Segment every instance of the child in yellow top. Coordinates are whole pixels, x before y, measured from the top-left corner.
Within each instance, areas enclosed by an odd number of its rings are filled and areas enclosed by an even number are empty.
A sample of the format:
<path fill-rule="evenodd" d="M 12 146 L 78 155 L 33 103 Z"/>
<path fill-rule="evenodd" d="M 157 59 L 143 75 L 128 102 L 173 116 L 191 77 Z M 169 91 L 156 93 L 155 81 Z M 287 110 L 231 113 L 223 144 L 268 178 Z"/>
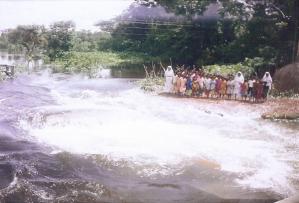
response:
<path fill-rule="evenodd" d="M 220 97 L 223 98 L 225 97 L 227 90 L 227 80 L 225 79 L 224 78 L 221 84 L 220 91 Z"/>

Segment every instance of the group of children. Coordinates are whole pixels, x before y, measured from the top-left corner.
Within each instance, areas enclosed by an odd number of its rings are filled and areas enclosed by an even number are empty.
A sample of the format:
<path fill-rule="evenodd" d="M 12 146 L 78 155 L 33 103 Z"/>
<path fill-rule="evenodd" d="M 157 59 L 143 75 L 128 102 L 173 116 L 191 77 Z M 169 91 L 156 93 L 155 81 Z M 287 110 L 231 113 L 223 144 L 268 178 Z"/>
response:
<path fill-rule="evenodd" d="M 256 77 L 252 77 L 245 81 L 243 74 L 239 71 L 234 78 L 232 75 L 227 78 L 220 76 L 206 74 L 201 70 L 178 70 L 175 75 L 171 66 L 168 66 L 165 72 L 165 79 L 166 79 L 164 91 L 168 93 L 173 93 L 178 95 L 192 97 L 223 98 L 238 100 L 250 101 L 255 102 L 261 102 L 267 99 L 268 94 L 271 89 L 272 83 L 272 79 L 269 72 L 266 72 L 264 76 L 261 80 Z"/>

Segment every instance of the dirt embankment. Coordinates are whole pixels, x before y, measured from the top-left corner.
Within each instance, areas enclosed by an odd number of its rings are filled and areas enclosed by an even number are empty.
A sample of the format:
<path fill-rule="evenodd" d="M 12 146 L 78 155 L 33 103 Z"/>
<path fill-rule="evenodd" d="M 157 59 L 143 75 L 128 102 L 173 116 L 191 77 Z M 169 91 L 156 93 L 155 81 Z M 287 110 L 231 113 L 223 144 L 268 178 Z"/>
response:
<path fill-rule="evenodd" d="M 239 105 L 242 106 L 246 107 L 250 107 L 254 110 L 261 112 L 261 117 L 264 119 L 273 119 L 294 120 L 299 120 L 299 98 L 281 98 L 269 99 L 265 102 L 261 103 L 255 103 L 247 101 L 236 101 L 232 100 L 214 99 L 209 99 L 201 97 L 201 98 L 192 98 L 183 97 L 172 94 L 165 93 L 161 93 L 158 95 L 162 96 L 176 98 L 187 99 L 200 100 L 200 102 L 205 103 L 212 103 L 223 104 L 228 102 L 235 106 Z"/>
<path fill-rule="evenodd" d="M 262 105 L 268 106 L 268 111 L 262 115 L 262 118 L 267 119 L 279 119 L 294 120 L 299 119 L 299 99 L 293 99 L 282 98 L 278 99 L 271 99 Z"/>
<path fill-rule="evenodd" d="M 294 120 L 299 119 L 299 99 L 289 99 L 285 98 L 283 99 L 272 99 L 265 103 L 266 107 L 270 107 L 268 111 L 261 116 L 265 119 L 281 119 Z M 274 78 L 274 86 L 277 91 L 282 92 L 289 92 L 293 94 L 299 94 L 299 62 L 287 65 L 276 72 Z"/>

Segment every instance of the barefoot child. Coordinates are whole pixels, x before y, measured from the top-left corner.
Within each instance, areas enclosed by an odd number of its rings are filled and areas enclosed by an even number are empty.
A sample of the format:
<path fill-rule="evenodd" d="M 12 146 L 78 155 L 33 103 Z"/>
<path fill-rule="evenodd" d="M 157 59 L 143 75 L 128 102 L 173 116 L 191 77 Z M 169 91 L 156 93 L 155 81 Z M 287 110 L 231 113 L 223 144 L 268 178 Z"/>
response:
<path fill-rule="evenodd" d="M 220 93 L 221 89 L 221 85 L 223 81 L 222 80 L 221 78 L 216 78 L 216 89 L 215 93 L 216 91 L 216 96 L 217 98 L 221 98 L 221 94 Z"/>
<path fill-rule="evenodd" d="M 213 76 L 210 83 L 210 94 L 212 98 L 214 98 L 216 94 L 216 80 L 215 76 Z"/>
<path fill-rule="evenodd" d="M 227 81 L 228 80 L 224 79 L 223 80 L 220 87 L 220 98 L 224 98 L 226 94 L 227 90 Z"/>
<path fill-rule="evenodd" d="M 253 99 L 253 89 L 255 81 L 253 77 L 251 77 L 248 82 L 248 94 L 249 100 Z"/>
<path fill-rule="evenodd" d="M 256 81 L 255 85 L 254 83 L 255 98 L 255 102 L 257 102 L 257 103 L 261 101 L 263 98 L 263 82 L 261 81 Z"/>
<path fill-rule="evenodd" d="M 210 94 L 211 83 L 211 79 L 208 75 L 204 80 L 204 88 L 206 97 L 209 98 Z"/>
<path fill-rule="evenodd" d="M 234 81 L 230 78 L 228 82 L 227 83 L 227 91 L 228 99 L 231 99 L 234 89 Z"/>
<path fill-rule="evenodd" d="M 192 85 L 192 96 L 194 97 L 198 95 L 199 89 L 199 84 L 197 78 L 198 80 L 199 75 L 197 74 L 194 78 L 193 76 Z"/>
<path fill-rule="evenodd" d="M 247 100 L 248 88 L 248 83 L 246 79 L 245 81 L 242 85 L 241 83 L 241 92 L 242 100 L 246 100 L 245 101 Z"/>
<path fill-rule="evenodd" d="M 202 96 L 204 91 L 204 75 L 202 74 L 203 75 L 199 75 L 197 79 L 197 82 L 199 86 L 199 88 L 198 92 L 199 96 Z"/>
<path fill-rule="evenodd" d="M 187 80 L 184 76 L 184 74 L 182 74 L 180 78 L 180 87 L 179 92 L 181 96 L 184 96 L 186 92 L 186 86 Z"/>
<path fill-rule="evenodd" d="M 180 77 L 181 73 L 179 72 L 178 72 L 175 77 L 174 82 L 175 80 L 174 88 L 174 92 L 175 94 L 179 94 L 180 92 L 180 85 L 181 87 L 180 82 Z"/>
<path fill-rule="evenodd" d="M 186 87 L 186 96 L 190 97 L 192 93 L 192 80 L 190 75 L 187 76 Z"/>

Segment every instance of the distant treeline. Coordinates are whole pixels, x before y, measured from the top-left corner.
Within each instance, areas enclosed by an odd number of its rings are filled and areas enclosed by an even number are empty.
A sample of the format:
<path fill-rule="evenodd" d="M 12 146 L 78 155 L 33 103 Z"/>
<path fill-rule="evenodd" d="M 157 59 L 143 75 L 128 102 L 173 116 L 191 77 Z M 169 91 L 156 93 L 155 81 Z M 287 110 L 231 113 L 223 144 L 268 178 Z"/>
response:
<path fill-rule="evenodd" d="M 25 53 L 27 57 L 32 58 L 30 57 L 46 56 L 50 61 L 54 61 L 63 57 L 71 51 L 85 52 L 100 51 L 101 43 L 109 38 L 110 38 L 110 34 L 105 32 L 76 31 L 75 30 L 75 24 L 71 21 L 61 21 L 53 23 L 48 29 L 41 25 L 21 25 L 13 29 L 9 29 L 1 33 L 0 38 L 0 50 L 6 50 L 10 52 L 21 52 Z"/>
<path fill-rule="evenodd" d="M 140 57 L 145 60 L 136 60 L 143 69 L 142 63 L 159 63 L 160 61 L 170 63 L 203 66 L 218 64 L 220 68 L 224 65 L 250 63 L 256 72 L 263 72 L 267 70 L 273 72 L 278 68 L 296 60 L 298 45 L 298 22 L 299 8 L 298 1 L 289 0 L 283 1 L 276 0 L 262 1 L 220 1 L 218 13 L 219 17 L 209 19 L 197 17 L 203 14 L 211 3 L 217 1 L 195 0 L 188 0 L 184 1 L 178 0 L 170 1 L 166 0 L 148 1 L 139 1 L 148 8 L 159 6 L 163 6 L 167 12 L 177 15 L 181 20 L 157 18 L 143 18 L 137 17 L 125 18 L 121 16 L 111 21 L 107 21 L 97 24 L 102 30 L 98 32 L 80 31 L 75 31 L 75 25 L 71 22 L 56 22 L 48 28 L 36 25 L 20 26 L 2 33 L 0 37 L 0 49 L 6 49 L 12 51 L 23 51 L 29 59 L 35 57 L 43 57 L 50 62 L 58 61 L 63 64 L 80 66 L 81 56 L 85 66 L 94 63 L 102 63 L 99 59 L 105 56 L 104 52 L 115 53 L 133 53 L 134 59 Z M 127 54 L 121 54 L 122 60 L 113 60 L 124 62 L 123 57 Z M 109 54 L 110 57 L 120 57 L 120 55 Z M 138 13 L 138 5 L 133 12 Z"/>
<path fill-rule="evenodd" d="M 140 13 L 148 11 L 141 8 L 139 13 L 135 6 L 133 14 L 116 19 L 115 21 L 100 23 L 98 24 L 111 33 L 112 37 L 104 43 L 104 48 L 119 51 L 130 51 L 141 52 L 149 55 L 166 59 L 172 58 L 173 62 L 179 64 L 195 65 L 202 66 L 216 64 L 231 64 L 244 63 L 247 58 L 257 63 L 255 65 L 258 71 L 264 72 L 264 69 L 273 71 L 277 68 L 289 63 L 295 61 L 297 55 L 298 41 L 298 29 L 299 1 L 290 0 L 282 1 L 277 0 L 259 1 L 223 1 L 189 0 L 184 1 L 178 0 L 171 1 L 167 0 L 145 1 L 142 3 L 148 7 L 152 7 L 163 6 L 166 10 L 179 16 L 177 22 L 174 18 L 168 19 L 164 19 L 160 16 L 154 20 L 153 17 L 147 18 L 148 13 L 140 18 Z M 208 18 L 209 16 L 203 18 L 199 17 L 207 10 L 211 3 L 218 4 L 218 17 Z"/>

